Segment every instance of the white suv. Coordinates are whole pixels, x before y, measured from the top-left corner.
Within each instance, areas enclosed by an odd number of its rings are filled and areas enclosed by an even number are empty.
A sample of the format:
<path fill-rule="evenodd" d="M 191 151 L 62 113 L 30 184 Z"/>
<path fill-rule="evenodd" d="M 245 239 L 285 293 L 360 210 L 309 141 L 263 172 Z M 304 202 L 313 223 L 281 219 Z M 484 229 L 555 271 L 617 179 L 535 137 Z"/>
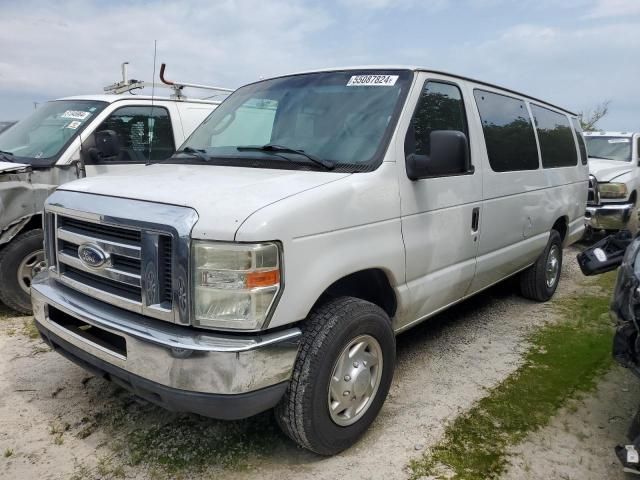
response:
<path fill-rule="evenodd" d="M 61 186 L 46 202 L 45 238 L 49 269 L 36 277 L 32 289 L 35 322 L 45 341 L 69 358 L 164 407 L 225 419 L 243 418 L 275 406 L 279 425 L 298 444 L 326 456 L 351 446 L 376 418 L 391 384 L 395 362 L 395 335 L 509 276 L 518 274 L 523 295 L 542 302 L 553 296 L 560 278 L 563 247 L 579 239 L 583 232 L 588 178 L 586 153 L 576 130 L 576 115 L 546 102 L 478 81 L 424 69 L 404 67 L 326 70 L 262 80 L 236 90 L 209 116 L 170 160 L 121 175 L 89 178 Z"/>
<path fill-rule="evenodd" d="M 584 132 L 589 158 L 590 181 L 588 202 L 586 212 L 587 225 L 592 229 L 617 230 L 628 228 L 635 231 L 638 226 L 637 198 L 640 187 L 640 134 L 629 132 Z"/>

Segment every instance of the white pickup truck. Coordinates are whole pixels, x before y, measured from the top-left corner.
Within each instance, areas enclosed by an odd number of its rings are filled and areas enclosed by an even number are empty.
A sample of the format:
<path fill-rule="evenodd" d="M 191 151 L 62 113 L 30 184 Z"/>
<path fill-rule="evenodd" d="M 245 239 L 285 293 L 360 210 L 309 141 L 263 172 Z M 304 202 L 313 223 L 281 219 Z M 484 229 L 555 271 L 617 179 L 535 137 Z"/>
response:
<path fill-rule="evenodd" d="M 27 117 L 0 134 L 0 300 L 12 309 L 24 313 L 31 313 L 30 287 L 32 276 L 44 266 L 42 219 L 41 215 L 45 199 L 57 186 L 82 177 L 108 173 L 123 174 L 138 166 L 163 160 L 171 156 L 202 121 L 221 102 L 185 98 L 181 93 L 181 84 L 177 85 L 171 98 L 133 95 L 124 92 L 141 89 L 143 82 L 128 79 L 123 65 L 124 80 L 104 89 L 113 90 L 119 94 L 86 95 L 59 99 L 45 103 Z"/>
<path fill-rule="evenodd" d="M 586 222 L 588 227 L 594 230 L 614 230 L 629 229 L 635 232 L 638 228 L 638 195 L 640 191 L 640 133 L 626 132 L 585 132 L 584 136 L 587 146 L 589 158 L 589 170 L 590 174 L 589 193 L 586 211 Z"/>
<path fill-rule="evenodd" d="M 163 163 L 128 171 L 126 175 L 105 175 L 64 184 L 47 199 L 45 210 L 45 251 L 50 267 L 35 278 L 31 289 L 36 325 L 46 342 L 69 359 L 166 408 L 226 419 L 242 418 L 275 407 L 280 426 L 295 442 L 322 455 L 334 454 L 352 445 L 377 417 L 391 384 L 395 363 L 395 335 L 510 276 L 518 274 L 522 295 L 540 302 L 552 297 L 560 279 L 563 247 L 583 236 L 588 179 L 587 160 L 575 113 L 534 98 L 479 81 L 420 68 L 372 67 L 325 70 L 284 76 L 246 85 L 229 96 L 196 130 L 175 155 Z"/>

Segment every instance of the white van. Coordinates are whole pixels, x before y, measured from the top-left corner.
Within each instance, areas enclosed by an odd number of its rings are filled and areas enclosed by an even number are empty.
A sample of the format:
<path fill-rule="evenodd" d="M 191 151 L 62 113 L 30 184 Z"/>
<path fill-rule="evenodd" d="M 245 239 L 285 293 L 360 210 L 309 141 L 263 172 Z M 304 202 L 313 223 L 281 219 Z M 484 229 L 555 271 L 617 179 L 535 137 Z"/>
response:
<path fill-rule="evenodd" d="M 143 96 L 127 94 L 104 94 L 69 97 L 45 103 L 27 117 L 0 134 L 0 301 L 18 312 L 31 313 L 30 285 L 32 278 L 44 265 L 42 222 L 42 211 L 45 199 L 59 185 L 79 178 L 107 173 L 123 173 L 141 165 L 169 158 L 201 122 L 221 102 L 193 99 Z M 115 141 L 120 147 L 117 154 L 108 150 Z M 139 82 L 133 81 L 132 87 L 139 88 Z"/>
<path fill-rule="evenodd" d="M 638 220 L 637 197 L 640 190 L 640 134 L 631 132 L 584 132 L 589 158 L 590 183 L 586 214 L 587 226 L 595 230 L 615 230 L 630 229 L 635 232 L 638 227 Z"/>
<path fill-rule="evenodd" d="M 32 289 L 35 322 L 45 341 L 64 355 L 164 407 L 224 419 L 244 418 L 275 406 L 279 425 L 295 442 L 319 454 L 332 455 L 352 445 L 375 419 L 387 395 L 395 365 L 395 335 L 505 278 L 519 273 L 524 296 L 543 302 L 554 294 L 560 277 L 563 247 L 581 238 L 587 193 L 587 160 L 574 113 L 533 98 L 478 81 L 425 69 L 388 67 L 324 70 L 263 80 L 238 89 L 211 114 L 168 162 L 120 174 L 97 177 L 62 185 L 47 201 L 45 215 L 46 247 L 50 268 L 35 279 Z"/>

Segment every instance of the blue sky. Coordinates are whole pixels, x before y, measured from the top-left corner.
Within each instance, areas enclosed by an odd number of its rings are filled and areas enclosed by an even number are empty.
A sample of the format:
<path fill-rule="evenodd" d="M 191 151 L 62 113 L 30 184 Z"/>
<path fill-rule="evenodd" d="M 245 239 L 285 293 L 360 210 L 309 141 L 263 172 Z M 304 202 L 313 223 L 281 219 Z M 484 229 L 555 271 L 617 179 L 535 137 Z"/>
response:
<path fill-rule="evenodd" d="M 33 110 L 33 102 L 69 95 L 101 92 L 103 86 L 119 79 L 119 63 L 129 60 L 131 77 L 151 81 L 153 69 L 153 40 L 158 39 L 158 62 L 167 62 L 169 76 L 185 81 L 236 87 L 261 77 L 318 67 L 372 64 L 416 64 L 469 76 L 513 88 L 577 111 L 588 110 L 604 100 L 611 100 L 610 114 L 599 126 L 616 130 L 640 130 L 640 0 L 359 0 L 337 0 L 317 2 L 286 0 L 135 1 L 59 0 L 55 2 L 0 0 L 0 120 L 21 118 Z"/>

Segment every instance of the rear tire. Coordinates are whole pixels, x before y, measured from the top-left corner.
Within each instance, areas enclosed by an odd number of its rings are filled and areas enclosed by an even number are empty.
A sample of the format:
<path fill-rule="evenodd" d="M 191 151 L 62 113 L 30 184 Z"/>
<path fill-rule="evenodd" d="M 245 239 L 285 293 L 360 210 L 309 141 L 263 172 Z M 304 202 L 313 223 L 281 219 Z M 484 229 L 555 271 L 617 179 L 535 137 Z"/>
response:
<path fill-rule="evenodd" d="M 372 303 L 352 297 L 341 297 L 329 301 L 314 309 L 305 322 L 304 333 L 289 386 L 283 398 L 276 408 L 276 418 L 281 429 L 293 440 L 301 446 L 321 455 L 334 455 L 353 445 L 369 427 L 378 414 L 385 400 L 392 380 L 395 364 L 395 338 L 390 319 L 382 309 Z"/>
<path fill-rule="evenodd" d="M 37 229 L 24 232 L 16 237 L 0 251 L 0 300 L 8 307 L 20 313 L 27 314 L 32 314 L 31 296 L 29 291 L 32 277 L 44 267 L 44 249 L 43 245 L 44 239 L 43 230 Z"/>
<path fill-rule="evenodd" d="M 548 301 L 552 297 L 556 290 L 559 283 L 562 267 L 562 241 L 559 233 L 555 230 L 551 230 L 549 241 L 545 249 L 536 262 L 536 263 L 520 274 L 520 286 L 521 294 L 526 298 L 541 302 Z"/>

